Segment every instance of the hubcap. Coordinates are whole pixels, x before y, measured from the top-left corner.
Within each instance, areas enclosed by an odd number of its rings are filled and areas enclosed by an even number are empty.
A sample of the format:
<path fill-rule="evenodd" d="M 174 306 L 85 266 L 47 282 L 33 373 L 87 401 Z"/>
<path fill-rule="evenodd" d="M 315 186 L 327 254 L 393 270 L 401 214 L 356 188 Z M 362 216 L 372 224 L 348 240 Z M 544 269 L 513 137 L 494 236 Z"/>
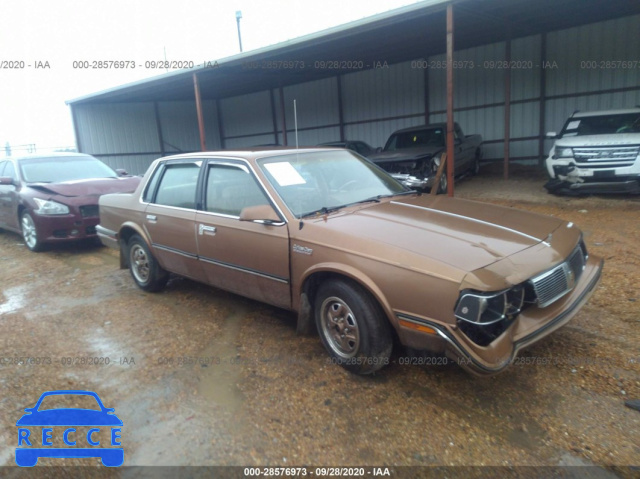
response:
<path fill-rule="evenodd" d="M 138 282 L 142 283 L 146 283 L 149 278 L 149 270 L 150 272 L 148 256 L 145 251 L 141 246 L 136 244 L 131 249 L 130 255 L 131 267 L 132 272 Z"/>
<path fill-rule="evenodd" d="M 332 350 L 339 356 L 343 358 L 349 358 L 354 356 L 358 351 L 360 339 L 358 325 L 355 316 L 347 304 L 339 298 L 335 297 L 329 297 L 323 303 L 321 309 L 321 325 L 323 334 Z"/>
<path fill-rule="evenodd" d="M 447 193 L 448 181 L 446 174 L 446 172 L 443 172 L 440 182 L 440 192 L 443 193 Z"/>
<path fill-rule="evenodd" d="M 22 232 L 25 243 L 31 248 L 35 247 L 37 240 L 37 236 L 35 224 L 34 224 L 32 219 L 27 215 L 22 216 Z"/>

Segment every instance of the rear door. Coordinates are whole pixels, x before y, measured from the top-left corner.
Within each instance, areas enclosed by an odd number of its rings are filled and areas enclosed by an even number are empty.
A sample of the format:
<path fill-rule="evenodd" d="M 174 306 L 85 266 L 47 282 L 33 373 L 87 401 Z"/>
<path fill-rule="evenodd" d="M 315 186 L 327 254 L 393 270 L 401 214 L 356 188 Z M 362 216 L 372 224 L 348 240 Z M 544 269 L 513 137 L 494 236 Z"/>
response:
<path fill-rule="evenodd" d="M 150 240 L 153 254 L 164 268 L 171 272 L 200 281 L 204 281 L 204 273 L 197 258 L 196 229 L 195 225 L 197 188 L 199 175 L 204 161 L 191 159 L 167 161 L 157 168 L 144 194 L 149 202 L 145 210 L 143 226 Z"/>
<path fill-rule="evenodd" d="M 223 159 L 209 161 L 205 169 L 203 210 L 196 213 L 196 223 L 198 254 L 208 282 L 213 285 L 257 300 L 285 308 L 291 307 L 289 260 L 289 238 L 287 225 L 284 221 L 274 225 L 239 220 L 240 213 L 244 207 L 273 204 L 261 185 L 245 162 Z"/>

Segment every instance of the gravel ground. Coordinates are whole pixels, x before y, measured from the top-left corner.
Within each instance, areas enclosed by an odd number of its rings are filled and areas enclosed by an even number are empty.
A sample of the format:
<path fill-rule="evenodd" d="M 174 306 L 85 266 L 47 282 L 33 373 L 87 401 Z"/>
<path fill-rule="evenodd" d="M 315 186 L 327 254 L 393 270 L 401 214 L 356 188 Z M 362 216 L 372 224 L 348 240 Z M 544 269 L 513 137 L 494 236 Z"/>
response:
<path fill-rule="evenodd" d="M 147 294 L 136 288 L 127 271 L 119 270 L 117 252 L 90 244 L 56 247 L 38 255 L 27 251 L 16 234 L 0 233 L 0 325 L 1 329 L 0 400 L 0 464 L 13 465 L 17 421 L 45 390 L 80 389 L 96 391 L 107 407 L 113 407 L 124 423 L 122 434 L 126 465 L 353 466 L 518 466 L 597 465 L 595 477 L 638 477 L 640 460 L 640 412 L 624 406 L 627 399 L 640 399 L 640 197 L 553 197 L 543 190 L 544 177 L 535 169 L 514 168 L 511 181 L 503 181 L 497 168 L 485 167 L 480 177 L 458 183 L 456 196 L 553 215 L 575 222 L 584 232 L 588 250 L 605 258 L 603 279 L 592 299 L 568 325 L 522 353 L 520 362 L 494 378 L 473 378 L 455 365 L 407 365 L 404 351 L 395 351 L 392 364 L 372 377 L 357 377 L 330 363 L 317 337 L 297 337 L 293 314 L 179 278 L 173 279 L 163 293 Z M 39 460 L 40 465 L 96 465 L 97 459 Z M 85 358 L 108 358 L 91 365 Z"/>

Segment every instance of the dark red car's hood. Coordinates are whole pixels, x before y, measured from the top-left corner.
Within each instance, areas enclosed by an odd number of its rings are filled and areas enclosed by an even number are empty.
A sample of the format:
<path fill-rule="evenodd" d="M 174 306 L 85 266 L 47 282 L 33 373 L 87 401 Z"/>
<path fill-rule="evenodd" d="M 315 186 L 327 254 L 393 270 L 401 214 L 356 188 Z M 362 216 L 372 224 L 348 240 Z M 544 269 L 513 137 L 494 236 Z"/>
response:
<path fill-rule="evenodd" d="M 29 184 L 29 187 L 40 191 L 67 197 L 90 196 L 94 195 L 98 196 L 111 193 L 128 193 L 133 192 L 141 181 L 141 177 L 120 177 L 118 178 L 107 178 L 89 179 L 58 183 L 35 183 Z"/>

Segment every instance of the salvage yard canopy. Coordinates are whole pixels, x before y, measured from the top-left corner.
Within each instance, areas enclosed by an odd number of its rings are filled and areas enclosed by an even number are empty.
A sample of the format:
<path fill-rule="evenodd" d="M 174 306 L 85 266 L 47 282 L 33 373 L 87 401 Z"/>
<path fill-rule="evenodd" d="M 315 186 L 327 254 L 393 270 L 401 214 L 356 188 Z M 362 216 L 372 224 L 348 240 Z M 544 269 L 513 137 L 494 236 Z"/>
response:
<path fill-rule="evenodd" d="M 506 169 L 512 149 L 511 159 L 540 160 L 545 152 L 544 130 L 567 115 L 568 102 L 556 108 L 549 101 L 572 97 L 571 104 L 593 101 L 594 96 L 615 94 L 615 102 L 624 103 L 640 99 L 640 69 L 615 72 L 623 79 L 606 79 L 596 89 L 581 90 L 574 78 L 576 71 L 563 71 L 557 58 L 577 58 L 579 53 L 594 51 L 593 59 L 612 59 L 609 52 L 621 50 L 618 60 L 640 60 L 639 44 L 640 2 L 625 0 L 469 0 L 428 0 L 282 43 L 221 59 L 212 59 L 191 69 L 174 72 L 70 100 L 78 150 L 100 157 L 110 165 L 141 173 L 154 157 L 174 152 L 243 147 L 261 144 L 290 144 L 293 127 L 292 99 L 297 100 L 302 145 L 349 139 L 380 145 L 394 129 L 446 120 L 446 89 L 447 7 L 453 11 L 453 30 L 455 93 L 451 92 L 456 119 L 467 133 L 482 133 L 485 140 L 486 160 L 505 160 Z M 143 141 L 118 141 L 128 117 L 148 118 L 148 128 L 131 123 L 143 135 L 150 136 Z M 562 31 L 571 36 L 574 28 L 597 24 L 606 48 L 598 43 L 598 35 L 586 34 L 594 43 L 580 44 L 585 33 L 577 30 L 572 42 L 551 33 Z M 519 59 L 531 60 L 529 70 L 516 70 L 503 66 Z M 554 74 L 564 87 L 550 91 L 549 75 Z M 609 22 L 627 19 L 628 28 Z M 179 131 L 187 120 L 193 132 Z M 356 91 L 364 92 L 368 98 L 356 100 Z M 182 125 L 172 122 L 171 117 L 181 117 Z M 581 95 L 592 99 L 575 101 Z M 264 119 L 259 127 L 255 116 Z M 549 119 L 550 107 L 557 109 Z M 319 103 L 311 108 L 314 96 Z M 584 70 L 577 74 L 594 75 Z M 525 85 L 521 93 L 516 86 Z"/>

